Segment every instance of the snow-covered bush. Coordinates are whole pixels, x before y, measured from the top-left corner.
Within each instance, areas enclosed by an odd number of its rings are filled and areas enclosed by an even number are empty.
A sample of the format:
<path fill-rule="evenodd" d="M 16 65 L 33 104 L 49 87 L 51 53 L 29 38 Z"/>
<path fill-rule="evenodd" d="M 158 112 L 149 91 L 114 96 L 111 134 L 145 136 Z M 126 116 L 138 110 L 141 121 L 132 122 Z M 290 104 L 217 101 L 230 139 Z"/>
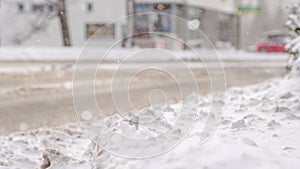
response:
<path fill-rule="evenodd" d="M 290 10 L 290 14 L 289 15 L 287 23 L 286 21 L 286 26 L 288 27 L 290 31 L 289 33 L 292 38 L 292 39 L 285 47 L 287 51 L 291 54 L 291 56 L 288 62 L 288 67 L 294 71 L 299 72 L 300 66 L 300 56 L 299 58 L 300 50 L 300 4 L 296 4 L 298 5 L 293 5 L 289 6 Z"/>

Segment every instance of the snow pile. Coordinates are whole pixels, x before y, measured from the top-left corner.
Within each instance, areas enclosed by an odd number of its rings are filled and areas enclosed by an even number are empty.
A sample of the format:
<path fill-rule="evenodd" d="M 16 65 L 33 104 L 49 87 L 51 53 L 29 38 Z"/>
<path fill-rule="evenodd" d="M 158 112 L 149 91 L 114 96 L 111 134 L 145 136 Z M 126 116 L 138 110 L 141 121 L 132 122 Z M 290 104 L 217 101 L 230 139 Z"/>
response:
<path fill-rule="evenodd" d="M 7 137 L 0 137 L 0 143 L 1 147 L 0 152 L 0 169 L 9 168 L 29 168 L 45 168 L 49 165 L 54 168 L 64 168 L 64 164 L 72 168 L 88 168 L 85 160 L 83 164 L 81 164 L 81 155 L 87 148 L 87 146 L 90 142 L 83 134 L 80 128 L 76 126 L 71 125 L 66 127 L 54 128 L 42 130 L 25 132 L 26 133 L 16 133 L 11 135 Z"/>
<path fill-rule="evenodd" d="M 188 132 L 188 130 L 192 128 L 194 119 L 195 119 L 198 106 L 198 95 L 191 95 L 182 102 L 165 106 L 152 106 L 148 108 L 142 109 L 136 112 L 131 112 L 128 114 L 123 113 L 123 114 L 111 116 L 104 119 L 105 125 L 100 132 L 96 130 L 88 125 L 84 128 L 92 128 L 92 130 L 88 131 L 89 135 L 92 136 L 93 140 L 106 149 L 120 156 L 139 158 L 147 157 L 167 151 L 181 141 Z M 95 124 L 99 126 L 99 121 Z M 201 100 L 202 104 L 205 101 Z"/>
<path fill-rule="evenodd" d="M 226 169 L 243 168 L 247 169 L 258 168 L 270 168 L 274 169 L 289 168 L 297 168 L 300 164 L 300 89 L 299 85 L 300 80 L 299 76 L 289 76 L 283 79 L 277 79 L 263 83 L 243 88 L 231 88 L 226 93 L 225 109 L 223 117 L 215 134 L 204 144 L 200 142 L 200 137 L 203 126 L 207 120 L 210 103 L 208 97 L 192 97 L 187 101 L 193 105 L 199 101 L 200 112 L 197 114 L 195 126 L 186 139 L 180 144 L 169 152 L 157 157 L 140 160 L 129 159 L 115 156 L 106 151 L 102 150 L 89 140 L 78 125 L 70 125 L 56 128 L 42 129 L 20 133 L 14 133 L 7 137 L 0 137 L 0 169 L 13 168 L 64 168 L 68 169 L 79 168 L 111 168 L 134 169 L 161 168 L 165 169 L 172 168 L 208 168 L 217 169 L 221 168 Z M 156 135 L 160 130 L 149 130 L 141 125 L 137 126 L 133 123 L 123 121 L 116 116 L 106 117 L 108 129 L 113 129 L 114 131 L 131 133 L 134 135 L 139 132 L 144 132 L 146 137 Z M 176 108 L 169 106 L 168 112 L 165 116 L 166 127 L 161 130 L 167 130 L 176 118 Z"/>
<path fill-rule="evenodd" d="M 300 126 L 299 122 L 300 118 L 300 89 L 298 85 L 300 78 L 286 78 L 282 80 L 276 80 L 244 88 L 233 88 L 227 91 L 227 98 L 226 107 L 223 118 L 215 135 L 205 144 L 200 143 L 200 138 L 202 126 L 205 121 L 209 107 L 207 103 L 201 104 L 202 111 L 199 112 L 196 124 L 188 137 L 177 147 L 171 151 L 161 156 L 154 158 L 142 160 L 128 160 L 120 158 L 107 154 L 107 159 L 99 162 L 104 168 L 150 168 L 163 168 L 167 169 L 178 168 L 214 168 L 212 169 L 226 168 L 230 169 L 235 168 L 270 168 L 274 169 L 289 168 L 295 168 L 300 165 L 300 145 L 299 141 L 300 137 Z"/>

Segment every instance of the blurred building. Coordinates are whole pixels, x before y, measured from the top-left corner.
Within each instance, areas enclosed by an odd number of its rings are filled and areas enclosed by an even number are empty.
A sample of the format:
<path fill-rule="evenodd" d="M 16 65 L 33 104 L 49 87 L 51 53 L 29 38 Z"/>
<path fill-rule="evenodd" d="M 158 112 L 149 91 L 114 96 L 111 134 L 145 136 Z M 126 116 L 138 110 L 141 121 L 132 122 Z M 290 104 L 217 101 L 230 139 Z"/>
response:
<path fill-rule="evenodd" d="M 253 44 L 263 37 L 265 32 L 276 30 L 285 31 L 284 23 L 287 17 L 286 5 L 297 0 L 203 0 L 113 0 L 109 1 L 105 0 L 66 0 L 67 15 L 72 44 L 75 46 L 80 46 L 84 45 L 87 39 L 91 38 L 89 45 L 106 46 L 110 46 L 116 40 L 121 40 L 130 33 L 138 34 L 145 31 L 154 32 L 161 32 L 175 36 L 179 39 L 183 40 L 186 44 L 199 47 L 204 46 L 203 41 L 203 36 L 199 36 L 195 30 L 191 29 L 187 29 L 176 18 L 161 14 L 159 13 L 165 13 L 177 16 L 185 19 L 191 21 L 199 27 L 215 46 L 220 47 L 228 47 L 245 48 Z M 0 37 L 2 46 L 20 45 L 61 46 L 62 44 L 60 23 L 55 13 L 57 10 L 56 0 L 1 0 L 0 21 Z M 178 47 L 182 46 L 170 42 L 161 37 L 137 35 L 134 39 L 124 43 L 146 47 L 161 46 L 169 48 Z M 99 32 L 98 29 L 118 18 L 131 14 L 143 12 L 159 12 L 156 14 L 150 15 L 139 15 L 130 20 L 108 24 L 103 31 Z"/>
<path fill-rule="evenodd" d="M 56 14 L 57 10 L 57 0 L 1 0 L 0 21 L 0 31 L 1 45 L 5 46 L 20 45 L 49 46 L 62 46 L 62 36 L 59 19 Z M 126 7 L 125 0 L 114 0 L 110 1 L 102 0 L 66 0 L 66 9 L 72 45 L 77 46 L 82 46 L 90 36 L 97 32 L 99 28 L 115 19 L 126 15 Z M 110 24 L 102 34 L 95 34 L 91 43 L 95 42 L 95 45 L 111 45 L 115 39 L 121 39 L 123 36 L 122 26 L 126 23 L 118 23 L 118 25 Z"/>
<path fill-rule="evenodd" d="M 298 0 L 237 0 L 171 0 L 167 1 L 147 0 L 134 0 L 135 4 L 135 13 L 152 11 L 172 14 L 183 18 L 189 21 L 198 20 L 200 29 L 216 47 L 222 48 L 233 47 L 240 49 L 241 48 L 247 48 L 261 40 L 264 36 L 270 32 L 279 32 L 281 33 L 286 31 L 285 22 L 287 20 L 288 14 L 287 6 L 291 3 L 297 3 Z M 168 32 L 176 34 L 180 38 L 184 40 L 187 44 L 197 46 L 202 46 L 200 37 L 195 34 L 196 31 L 190 30 L 186 31 L 179 28 L 177 24 L 170 21 L 166 21 L 166 18 L 161 18 L 162 22 L 168 22 L 171 28 L 166 29 Z M 143 24 L 147 29 L 151 30 L 158 17 L 153 20 L 147 18 L 146 21 L 142 19 L 137 19 L 134 23 L 146 22 Z M 156 7 L 161 3 L 166 7 L 160 10 Z"/>

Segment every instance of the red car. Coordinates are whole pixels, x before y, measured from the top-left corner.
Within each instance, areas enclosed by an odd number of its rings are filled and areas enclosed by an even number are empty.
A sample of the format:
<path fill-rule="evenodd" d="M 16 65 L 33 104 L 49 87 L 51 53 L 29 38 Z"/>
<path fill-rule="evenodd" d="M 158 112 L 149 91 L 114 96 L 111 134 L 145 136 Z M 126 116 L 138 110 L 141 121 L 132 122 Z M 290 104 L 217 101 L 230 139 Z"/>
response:
<path fill-rule="evenodd" d="M 285 48 L 284 48 L 287 42 L 287 35 L 283 34 L 276 34 L 274 35 L 269 35 L 267 36 L 262 40 L 256 44 L 256 50 L 259 52 L 285 52 Z"/>

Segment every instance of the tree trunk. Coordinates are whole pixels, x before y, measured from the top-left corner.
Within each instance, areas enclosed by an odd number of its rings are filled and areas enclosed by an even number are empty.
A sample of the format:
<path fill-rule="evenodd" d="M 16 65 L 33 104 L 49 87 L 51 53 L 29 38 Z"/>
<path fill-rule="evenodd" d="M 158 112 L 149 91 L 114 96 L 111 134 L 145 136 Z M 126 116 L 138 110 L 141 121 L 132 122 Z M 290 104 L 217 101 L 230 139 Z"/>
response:
<path fill-rule="evenodd" d="M 69 29 L 68 26 L 66 13 L 65 0 L 58 0 L 58 4 L 59 8 L 58 15 L 60 20 L 62 33 L 63 38 L 63 42 L 64 46 L 71 46 L 71 42 L 69 33 Z"/>

